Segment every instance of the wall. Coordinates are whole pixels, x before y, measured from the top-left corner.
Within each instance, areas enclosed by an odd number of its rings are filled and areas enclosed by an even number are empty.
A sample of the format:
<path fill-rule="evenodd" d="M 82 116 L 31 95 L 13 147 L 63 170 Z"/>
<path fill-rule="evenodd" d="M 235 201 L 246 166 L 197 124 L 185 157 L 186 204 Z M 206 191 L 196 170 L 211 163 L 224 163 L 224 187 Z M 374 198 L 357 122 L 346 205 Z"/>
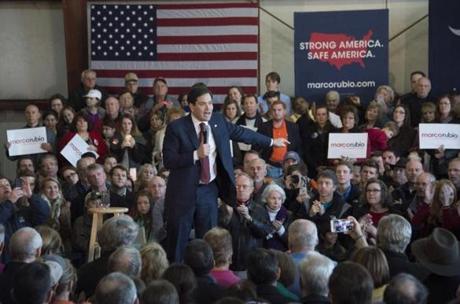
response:
<path fill-rule="evenodd" d="M 268 14 L 270 13 L 289 25 L 293 28 L 293 12 L 299 12 L 343 10 L 389 9 L 390 38 L 394 36 L 411 24 L 428 13 L 428 0 L 412 0 L 394 1 L 370 0 L 364 1 L 356 0 L 352 1 L 330 0 L 291 0 L 287 1 L 269 0 L 260 1 L 260 6 L 269 13 L 260 10 L 260 39 L 261 45 L 260 88 L 264 89 L 264 76 L 271 71 L 279 71 L 282 81 L 281 86 L 283 91 L 290 95 L 294 95 L 294 74 L 293 50 L 294 31 Z M 411 71 L 420 70 L 427 72 L 428 68 L 428 20 L 426 19 L 408 31 L 391 42 L 389 47 L 390 83 L 398 92 L 407 92 L 410 88 L 408 79 Z"/>
<path fill-rule="evenodd" d="M 46 98 L 58 92 L 66 94 L 67 86 L 63 16 L 60 2 L 34 1 L 23 1 L 19 2 L 7 1 L 0 1 L 0 42 L 0 99 L 41 99 Z"/>

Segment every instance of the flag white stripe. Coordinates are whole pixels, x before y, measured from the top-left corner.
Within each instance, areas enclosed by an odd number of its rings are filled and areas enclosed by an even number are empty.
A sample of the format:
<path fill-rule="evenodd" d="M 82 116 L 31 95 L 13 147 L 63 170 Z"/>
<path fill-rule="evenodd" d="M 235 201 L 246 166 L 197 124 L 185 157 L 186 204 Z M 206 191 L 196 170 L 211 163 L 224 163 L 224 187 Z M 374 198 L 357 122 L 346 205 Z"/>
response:
<path fill-rule="evenodd" d="M 179 27 L 174 27 L 162 26 L 157 28 L 157 36 L 161 37 L 162 36 L 200 36 L 207 35 L 205 36 L 236 35 L 258 35 L 258 27 L 249 25 L 230 25 L 228 26 L 201 26 Z"/>
<path fill-rule="evenodd" d="M 258 64 L 257 60 L 228 60 L 226 61 L 160 61 L 156 62 L 150 61 L 91 61 L 91 69 L 102 70 L 227 70 L 250 69 L 258 69 Z"/>
<path fill-rule="evenodd" d="M 157 47 L 157 52 L 160 53 L 208 53 L 231 52 L 258 52 L 258 46 L 256 43 L 238 44 L 228 43 L 226 44 L 191 44 L 193 45 L 185 44 L 180 45 L 170 44 L 159 44 Z"/>
<path fill-rule="evenodd" d="M 252 77 L 253 78 L 245 77 L 237 77 L 233 78 L 167 78 L 168 87 L 189 87 L 195 83 L 200 82 L 206 83 L 209 87 L 229 87 L 233 85 L 244 86 L 257 86 L 257 79 Z M 124 83 L 123 79 L 119 78 L 98 78 L 98 85 L 109 87 L 123 87 Z M 139 86 L 151 86 L 155 78 L 143 78 L 139 79 Z"/>
<path fill-rule="evenodd" d="M 258 12 L 257 8 L 218 8 L 214 9 L 176 9 L 172 10 L 166 9 L 157 9 L 157 18 L 162 19 L 171 19 L 194 18 L 207 18 L 230 17 L 258 17 Z"/>
<path fill-rule="evenodd" d="M 213 103 L 215 104 L 219 104 L 223 103 L 227 95 L 223 94 L 221 94 L 217 95 L 213 94 Z M 168 97 L 173 100 L 177 100 L 178 99 L 178 95 L 172 95 L 168 94 Z M 150 86 L 149 88 L 151 88 Z"/>

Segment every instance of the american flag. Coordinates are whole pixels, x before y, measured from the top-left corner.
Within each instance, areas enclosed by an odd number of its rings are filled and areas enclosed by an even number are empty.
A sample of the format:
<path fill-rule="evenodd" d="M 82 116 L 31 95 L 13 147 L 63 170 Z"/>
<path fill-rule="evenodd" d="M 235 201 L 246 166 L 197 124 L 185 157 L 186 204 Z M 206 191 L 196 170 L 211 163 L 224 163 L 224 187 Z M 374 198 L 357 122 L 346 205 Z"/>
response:
<path fill-rule="evenodd" d="M 151 4 L 108 4 L 88 3 L 89 54 L 90 67 L 96 71 L 99 85 L 106 88 L 110 93 L 120 93 L 124 88 L 124 75 L 129 72 L 134 72 L 138 75 L 140 86 L 146 94 L 150 94 L 153 81 L 157 76 L 167 79 L 170 96 L 188 92 L 190 86 L 197 82 L 206 83 L 213 93 L 215 101 L 222 102 L 229 87 L 233 85 L 241 86 L 245 93 L 257 93 L 259 14 L 257 4 L 249 3 Z"/>

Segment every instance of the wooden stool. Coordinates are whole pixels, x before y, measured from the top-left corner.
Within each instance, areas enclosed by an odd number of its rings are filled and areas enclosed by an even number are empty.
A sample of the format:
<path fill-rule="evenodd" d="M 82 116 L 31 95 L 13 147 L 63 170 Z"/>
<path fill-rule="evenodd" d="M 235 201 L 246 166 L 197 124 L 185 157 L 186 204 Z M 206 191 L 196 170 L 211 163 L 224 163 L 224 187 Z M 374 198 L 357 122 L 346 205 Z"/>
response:
<path fill-rule="evenodd" d="M 88 262 L 92 261 L 100 256 L 100 249 L 96 258 L 95 253 L 96 247 L 100 248 L 97 242 L 97 232 L 102 228 L 103 222 L 103 216 L 106 214 L 112 214 L 115 216 L 119 216 L 124 213 L 128 212 L 128 208 L 116 207 L 110 207 L 106 208 L 89 208 L 89 212 L 93 214 L 89 248 L 88 258 Z"/>

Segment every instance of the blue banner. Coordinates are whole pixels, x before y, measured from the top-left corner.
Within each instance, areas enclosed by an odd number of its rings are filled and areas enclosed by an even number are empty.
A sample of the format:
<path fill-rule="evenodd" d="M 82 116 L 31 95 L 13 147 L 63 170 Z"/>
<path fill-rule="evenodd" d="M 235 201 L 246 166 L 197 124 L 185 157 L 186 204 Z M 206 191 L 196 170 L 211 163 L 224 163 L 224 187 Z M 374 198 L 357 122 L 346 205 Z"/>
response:
<path fill-rule="evenodd" d="M 375 90 L 378 86 L 388 84 L 388 10 L 367 10 L 363 11 L 313 12 L 294 12 L 295 68 L 295 96 L 304 96 L 308 100 L 323 103 L 325 93 L 334 89 L 343 95 L 360 95 L 362 104 L 367 104 L 373 97 Z"/>
<path fill-rule="evenodd" d="M 460 0 L 447 0 L 439 1 L 430 0 L 429 5 L 429 76 L 432 82 L 432 91 L 435 96 L 455 90 L 458 92 L 460 89 Z"/>

